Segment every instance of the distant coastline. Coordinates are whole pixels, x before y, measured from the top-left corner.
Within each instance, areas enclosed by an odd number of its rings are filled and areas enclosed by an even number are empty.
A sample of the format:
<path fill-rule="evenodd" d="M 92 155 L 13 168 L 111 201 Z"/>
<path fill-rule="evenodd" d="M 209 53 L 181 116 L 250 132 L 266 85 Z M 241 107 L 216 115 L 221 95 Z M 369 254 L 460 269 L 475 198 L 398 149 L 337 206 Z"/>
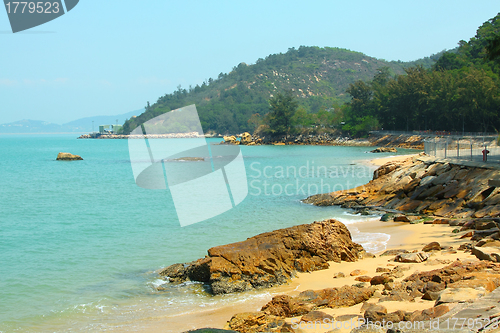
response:
<path fill-rule="evenodd" d="M 304 135 L 291 135 L 279 138 L 252 136 L 247 132 L 235 135 L 229 135 L 211 134 L 201 135 L 195 131 L 190 133 L 160 134 L 136 135 L 114 134 L 107 134 L 95 133 L 83 134 L 77 139 L 134 139 L 147 138 L 151 139 L 172 138 L 221 138 L 221 144 L 240 145 L 321 145 L 344 146 L 364 146 L 368 147 L 373 146 L 393 147 L 398 148 L 423 150 L 425 136 L 419 135 L 383 135 L 371 134 L 366 138 L 353 138 L 330 134 Z"/>
<path fill-rule="evenodd" d="M 0 135 L 68 135 L 73 134 L 71 135 L 76 135 L 81 134 L 82 136 L 84 132 L 42 132 L 36 133 L 31 132 L 27 133 L 0 133 Z"/>

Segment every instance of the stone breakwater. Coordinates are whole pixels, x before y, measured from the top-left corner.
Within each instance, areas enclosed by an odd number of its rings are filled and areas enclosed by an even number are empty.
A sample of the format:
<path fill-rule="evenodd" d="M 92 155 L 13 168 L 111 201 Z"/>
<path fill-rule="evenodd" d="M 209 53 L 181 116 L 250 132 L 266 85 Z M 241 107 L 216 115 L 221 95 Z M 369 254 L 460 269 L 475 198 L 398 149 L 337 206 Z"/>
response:
<path fill-rule="evenodd" d="M 189 133 L 180 133 L 158 134 L 135 135 L 113 134 L 102 134 L 98 133 L 94 134 L 84 134 L 77 138 L 80 139 L 92 139 L 90 138 L 99 139 L 145 139 L 143 138 L 152 139 L 161 139 L 184 138 L 203 138 L 206 136 L 201 135 L 197 132 L 191 132 Z"/>
<path fill-rule="evenodd" d="M 252 134 L 247 132 L 237 135 L 232 135 L 222 136 L 221 144 L 248 145 L 321 145 L 346 146 L 373 146 L 417 149 L 422 150 L 424 147 L 424 139 L 427 137 L 416 135 L 384 135 L 370 134 L 368 138 L 350 138 L 350 137 L 332 133 L 316 134 L 305 134 L 291 135 L 279 137 L 250 135 Z M 196 132 L 190 133 L 154 134 L 146 134 L 146 138 L 160 139 L 163 138 L 195 138 L 204 137 L 208 138 L 221 137 L 220 135 L 207 135 L 203 136 Z M 83 134 L 77 139 L 138 139 L 144 137 L 139 135 L 107 134 L 93 133 L 95 134 Z"/>
<path fill-rule="evenodd" d="M 286 283 L 294 276 L 295 272 L 307 272 L 329 268 L 328 261 L 338 262 L 343 261 L 355 261 L 363 257 L 365 253 L 361 245 L 353 242 L 349 230 L 339 221 L 331 219 L 273 231 L 257 235 L 244 241 L 215 247 L 208 250 L 208 256 L 186 264 L 174 264 L 160 271 L 159 274 L 172 283 L 181 283 L 187 281 L 199 281 L 210 285 L 213 294 L 222 294 L 274 286 Z"/>
<path fill-rule="evenodd" d="M 374 171 L 373 180 L 367 184 L 353 189 L 311 196 L 303 201 L 319 206 L 339 205 L 345 208 L 376 208 L 381 207 L 387 210 L 394 210 L 407 213 L 459 218 L 479 218 L 500 216 L 500 188 L 493 187 L 488 184 L 490 179 L 500 179 L 500 170 L 484 165 L 468 166 L 445 161 L 441 161 L 422 155 L 399 162 L 389 162 Z"/>

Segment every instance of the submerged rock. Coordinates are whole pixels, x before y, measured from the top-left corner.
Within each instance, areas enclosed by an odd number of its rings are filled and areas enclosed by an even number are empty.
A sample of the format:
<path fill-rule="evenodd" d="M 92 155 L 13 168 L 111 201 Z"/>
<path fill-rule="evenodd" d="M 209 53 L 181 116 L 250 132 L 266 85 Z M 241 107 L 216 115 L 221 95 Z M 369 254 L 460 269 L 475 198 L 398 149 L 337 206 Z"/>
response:
<path fill-rule="evenodd" d="M 369 152 L 374 153 L 381 153 L 390 152 L 394 152 L 394 153 L 398 151 L 394 148 L 386 147 L 379 147 L 381 148 L 377 148 Z"/>

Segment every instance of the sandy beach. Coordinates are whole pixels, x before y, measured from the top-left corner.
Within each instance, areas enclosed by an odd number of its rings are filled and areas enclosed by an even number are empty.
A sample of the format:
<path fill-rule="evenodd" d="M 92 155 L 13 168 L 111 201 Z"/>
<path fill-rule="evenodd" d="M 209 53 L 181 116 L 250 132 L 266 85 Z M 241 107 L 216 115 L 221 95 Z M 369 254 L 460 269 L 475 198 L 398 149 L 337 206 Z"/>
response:
<path fill-rule="evenodd" d="M 264 297 L 202 312 L 188 313 L 183 316 L 173 318 L 168 316 L 152 318 L 140 324 L 143 332 L 150 332 L 157 333 L 164 332 L 166 327 L 177 330 L 181 332 L 204 327 L 223 328 L 235 313 L 258 311 L 276 295 L 285 294 L 292 296 L 306 290 L 340 287 L 357 283 L 356 276 L 349 276 L 350 272 L 359 269 L 365 270 L 364 275 L 372 276 L 379 275 L 375 270 L 379 267 L 393 268 L 399 264 L 409 268 L 398 281 L 402 280 L 416 271 L 430 270 L 443 267 L 452 262 L 461 259 L 478 260 L 473 256 L 462 251 L 455 253 L 444 251 L 433 253 L 428 262 L 416 264 L 400 264 L 391 260 L 394 256 L 379 256 L 382 252 L 374 253 L 378 257 L 364 259 L 354 262 L 343 262 L 339 263 L 331 262 L 329 269 L 306 273 L 299 273 L 289 284 L 268 289 Z M 453 228 L 446 225 L 410 224 L 401 222 L 377 222 L 367 222 L 353 224 L 362 232 L 382 232 L 391 235 L 386 250 L 392 249 L 421 250 L 423 246 L 436 240 L 443 247 L 451 247 L 456 250 L 460 244 L 467 242 L 467 239 L 458 239 L 464 233 L 456 234 L 452 233 Z M 408 311 L 427 309 L 433 306 L 434 301 L 419 300 L 414 302 L 383 302 L 389 312 L 403 308 Z M 327 308 L 320 310 L 335 317 L 346 315 L 358 316 L 362 314 L 361 303 L 351 307 L 332 309 Z M 331 328 L 321 329 L 304 329 L 305 332 L 328 332 Z M 343 272 L 346 278 L 332 278 L 337 272 Z M 298 322 L 300 317 L 286 319 L 288 323 Z M 378 298 L 372 298 L 368 302 L 377 302 Z M 349 332 L 351 329 L 343 329 L 338 332 Z M 348 327 L 348 321 L 344 325 Z"/>
<path fill-rule="evenodd" d="M 217 328 L 228 328 L 226 324 L 237 313 L 258 311 L 276 295 L 285 294 L 291 296 L 295 296 L 304 291 L 339 287 L 359 283 L 351 273 L 355 270 L 360 269 L 364 271 L 362 275 L 372 277 L 378 275 L 377 268 L 387 268 L 392 269 L 397 266 L 404 266 L 404 275 L 394 280 L 395 284 L 417 271 L 428 271 L 444 267 L 456 261 L 479 260 L 469 252 L 457 251 L 460 245 L 469 242 L 467 238 L 460 238 L 466 231 L 452 233 L 455 228 L 445 224 L 411 224 L 403 222 L 392 222 L 373 221 L 356 223 L 352 225 L 362 233 L 385 233 L 391 235 L 385 250 L 375 253 L 376 258 L 367 258 L 352 262 L 329 262 L 330 268 L 308 273 L 299 273 L 289 284 L 267 289 L 265 295 L 260 290 L 261 297 L 202 312 L 190 313 L 174 318 L 166 317 L 152 318 L 141 325 L 144 332 L 162 332 L 165 327 L 174 328 L 180 332 L 192 329 L 208 327 Z M 334 327 L 330 326 L 310 327 L 301 326 L 302 332 L 328 332 L 335 328 L 342 328 L 337 332 L 350 332 L 358 318 L 363 318 L 362 302 L 354 306 L 337 308 L 322 308 L 321 311 L 333 317 L 338 326 Z M 379 256 L 382 252 L 392 249 L 404 249 L 408 251 L 420 251 L 423 247 L 432 242 L 439 242 L 443 250 L 432 252 L 429 259 L 421 263 L 400 263 L 394 262 L 394 256 Z M 406 311 L 424 310 L 434 306 L 434 301 L 423 300 L 419 296 L 412 301 L 385 301 L 381 303 L 390 312 L 402 309 Z M 379 166 L 391 161 L 401 161 L 419 154 L 411 154 L 372 159 L 367 162 L 373 165 Z M 285 320 L 296 327 L 301 317 L 285 318 Z M 366 302 L 371 303 L 377 303 L 380 298 L 372 297 Z M 346 277 L 334 278 L 336 273 L 343 272 Z"/>

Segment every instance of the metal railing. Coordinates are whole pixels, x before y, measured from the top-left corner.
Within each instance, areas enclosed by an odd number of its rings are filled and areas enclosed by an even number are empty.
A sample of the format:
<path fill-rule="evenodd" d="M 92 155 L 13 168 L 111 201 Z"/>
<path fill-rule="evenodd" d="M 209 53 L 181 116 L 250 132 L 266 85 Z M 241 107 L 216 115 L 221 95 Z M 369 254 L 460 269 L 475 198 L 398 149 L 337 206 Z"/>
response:
<path fill-rule="evenodd" d="M 382 130 L 380 131 L 370 131 L 370 133 L 380 135 L 418 135 L 428 137 L 472 137 L 476 138 L 481 137 L 490 138 L 497 137 L 500 133 L 488 132 L 461 132 L 453 131 L 455 132 L 449 131 L 429 131 L 431 130 L 425 131 L 396 131 Z"/>
<path fill-rule="evenodd" d="M 474 161 L 492 162 L 499 163 L 500 161 L 500 148 L 497 144 L 496 140 L 491 140 L 491 137 L 485 137 L 482 139 L 477 137 L 468 139 L 464 138 L 459 139 L 451 138 L 436 138 L 424 140 L 424 151 L 426 154 L 440 158 L 456 159 Z"/>

